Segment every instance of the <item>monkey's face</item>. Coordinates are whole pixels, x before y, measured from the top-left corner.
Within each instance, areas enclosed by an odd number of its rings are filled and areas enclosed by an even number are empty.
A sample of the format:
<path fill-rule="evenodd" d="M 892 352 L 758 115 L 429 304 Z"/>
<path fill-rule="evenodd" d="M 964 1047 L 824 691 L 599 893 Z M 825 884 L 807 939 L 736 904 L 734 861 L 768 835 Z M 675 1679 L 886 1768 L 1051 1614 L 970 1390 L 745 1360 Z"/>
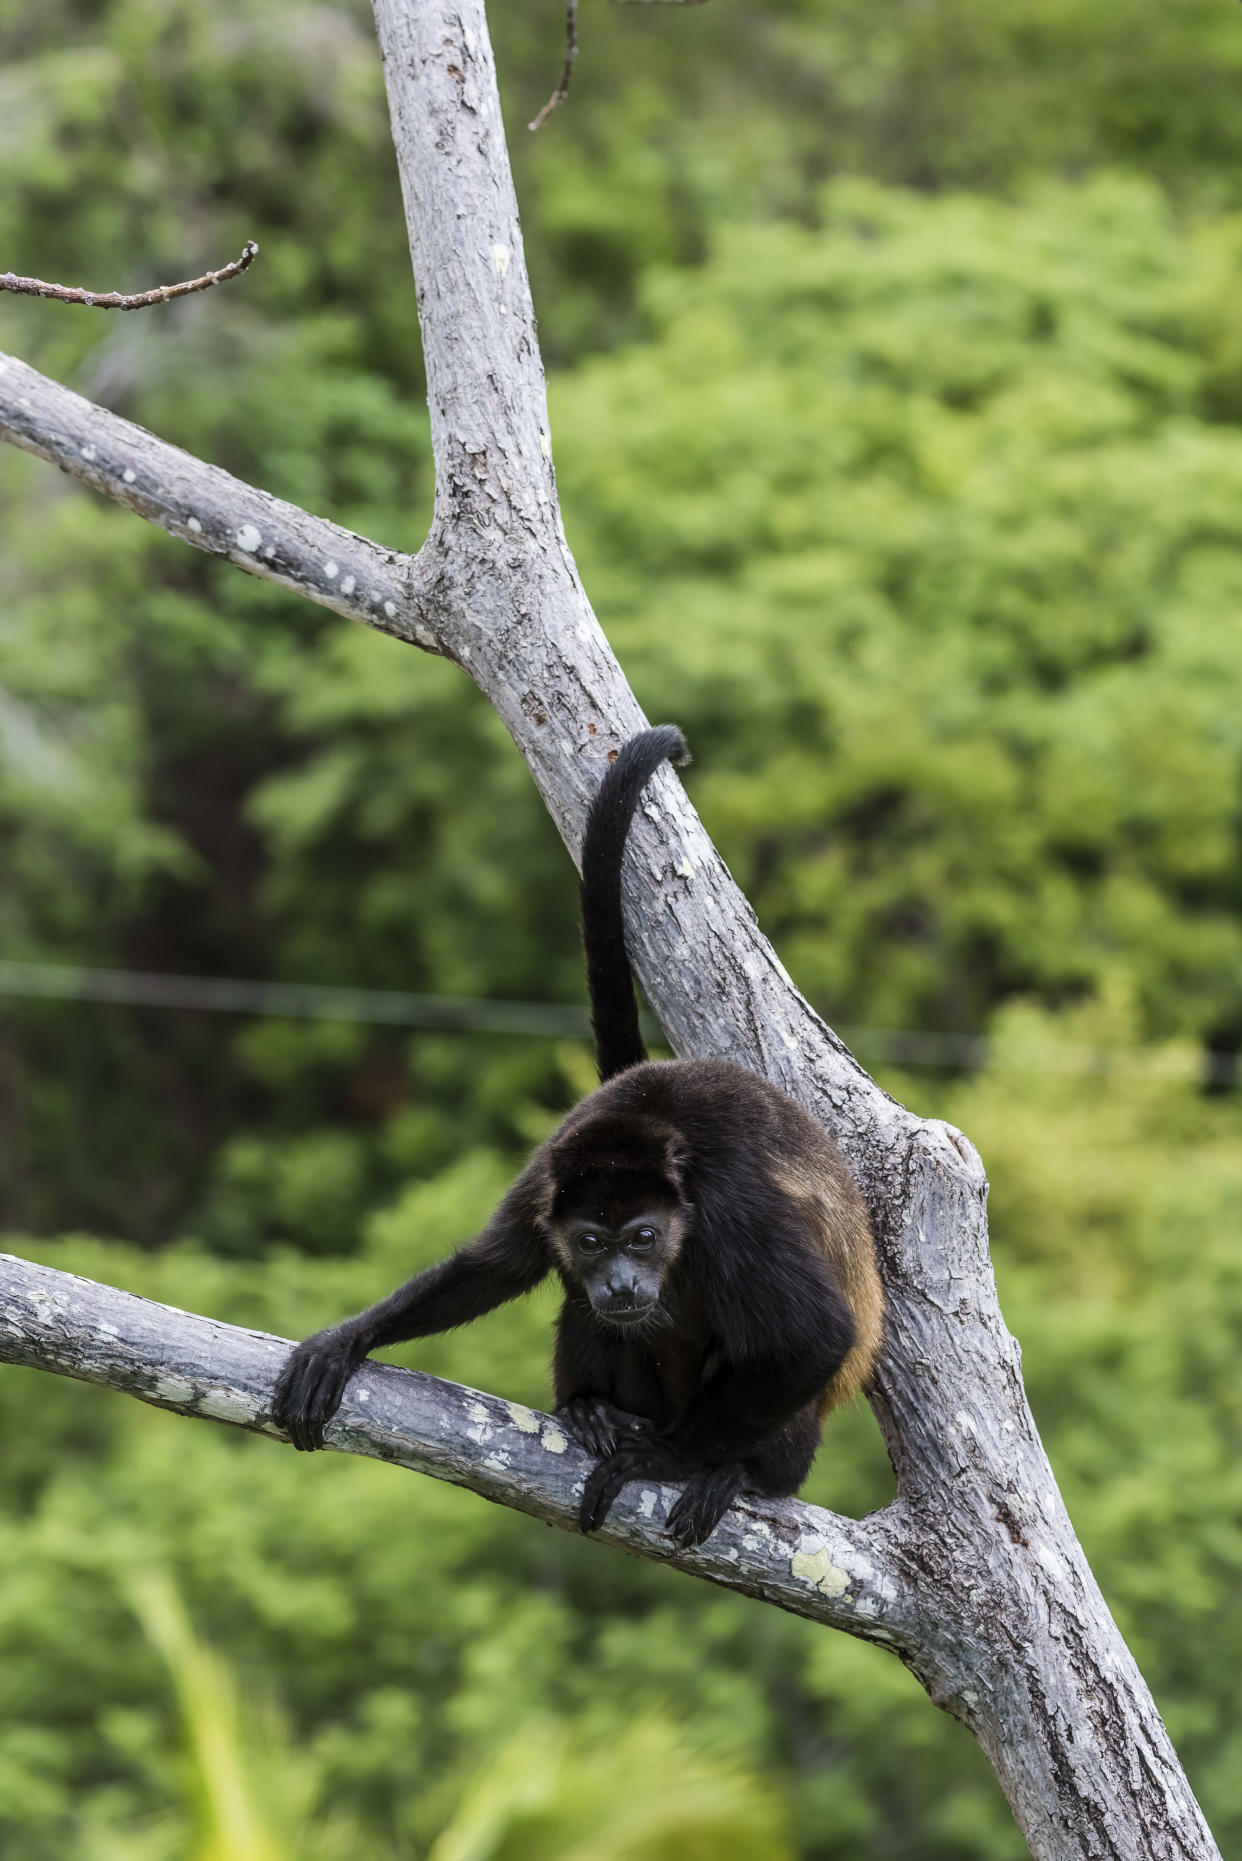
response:
<path fill-rule="evenodd" d="M 640 1326 L 657 1316 L 664 1281 L 679 1249 L 681 1223 L 676 1210 L 656 1207 L 631 1213 L 621 1220 L 597 1219 L 586 1213 L 567 1219 L 558 1236 L 558 1251 L 571 1277 L 581 1285 L 597 1319 L 620 1329 Z"/>

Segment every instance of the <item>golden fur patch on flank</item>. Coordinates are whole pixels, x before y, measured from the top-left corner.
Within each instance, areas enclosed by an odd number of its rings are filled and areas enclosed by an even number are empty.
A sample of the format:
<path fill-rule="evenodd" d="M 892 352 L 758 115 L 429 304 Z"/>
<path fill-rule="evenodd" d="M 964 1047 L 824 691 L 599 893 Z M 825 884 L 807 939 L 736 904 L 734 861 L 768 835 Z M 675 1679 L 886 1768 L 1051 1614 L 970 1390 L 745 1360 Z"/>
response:
<path fill-rule="evenodd" d="M 883 1340 L 884 1293 L 876 1261 L 875 1246 L 866 1210 L 856 1185 L 836 1154 L 824 1154 L 817 1169 L 807 1159 L 775 1162 L 770 1175 L 778 1188 L 790 1199 L 830 1265 L 854 1314 L 856 1341 L 838 1371 L 821 1393 L 817 1405 L 821 1420 L 833 1409 L 855 1397 L 870 1382 Z"/>

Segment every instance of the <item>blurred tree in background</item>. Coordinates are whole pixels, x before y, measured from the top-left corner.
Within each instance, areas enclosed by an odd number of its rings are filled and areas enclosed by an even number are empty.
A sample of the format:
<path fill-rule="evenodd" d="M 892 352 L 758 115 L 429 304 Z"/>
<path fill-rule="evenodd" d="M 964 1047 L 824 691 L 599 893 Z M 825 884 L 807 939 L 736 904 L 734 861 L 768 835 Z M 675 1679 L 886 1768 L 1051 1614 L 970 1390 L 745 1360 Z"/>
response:
<path fill-rule="evenodd" d="M 561 9 L 527 0 L 493 18 L 544 341 L 566 522 L 588 589 L 649 713 L 682 722 L 699 757 L 691 792 L 799 984 L 837 1022 L 1166 1044 L 1185 1079 L 1197 1044 L 1242 1031 L 1242 336 L 1242 21 L 1226 0 L 786 1 L 686 10 L 586 6 L 572 100 L 535 139 L 523 129 L 559 68 Z M 452 1855 L 576 1852 L 574 1784 L 656 1723 L 689 1782 L 680 1807 L 652 1759 L 639 1764 L 672 1820 L 633 1833 L 634 1861 L 721 1840 L 704 1804 L 715 1790 L 759 1854 L 1005 1859 L 1018 1838 L 971 1743 L 876 1651 L 562 1539 L 460 1494 L 357 1463 L 316 1465 L 12 1371 L 0 1383 L 0 1846 L 15 1861 L 187 1854 L 193 1828 L 167 1680 L 135 1623 L 126 1573 L 157 1558 L 175 1572 L 196 1626 L 291 1713 L 306 1800 L 343 1819 L 345 1852 Z M 0 453 L 0 956 L 537 1000 L 582 999 L 570 864 L 496 718 L 456 671 L 200 558 L 13 452 Z M 423 536 L 432 488 L 412 287 L 377 58 L 366 6 L 180 0 L 0 2 L 0 266 L 128 290 L 264 247 L 244 284 L 127 319 L 0 299 L 0 346 L 269 490 L 403 548 Z M 363 1304 L 476 1225 L 523 1151 L 590 1080 L 585 1051 L 554 1042 L 0 1001 L 0 1208 L 16 1249 L 196 1308 L 293 1334 Z M 1138 1653 L 1223 1847 L 1242 1837 L 1242 1756 L 1232 1703 L 1241 1651 L 1239 1108 L 1171 1078 L 992 1073 L 887 1084 L 970 1131 L 993 1174 L 997 1265 L 1036 1407 L 1087 1549 Z M 540 1299 L 416 1352 L 419 1364 L 540 1403 L 550 1312 Z M 884 1502 L 891 1480 L 867 1415 L 835 1424 L 813 1495 L 850 1511 Z M 524 1725 L 545 1753 L 525 1808 L 505 1796 Z"/>

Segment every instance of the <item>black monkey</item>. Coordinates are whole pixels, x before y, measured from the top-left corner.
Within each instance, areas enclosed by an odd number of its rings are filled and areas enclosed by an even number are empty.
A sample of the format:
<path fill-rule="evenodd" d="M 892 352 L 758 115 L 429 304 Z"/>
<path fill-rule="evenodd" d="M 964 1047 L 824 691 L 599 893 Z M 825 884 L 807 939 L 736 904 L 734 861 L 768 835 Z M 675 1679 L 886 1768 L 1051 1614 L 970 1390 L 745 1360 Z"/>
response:
<path fill-rule="evenodd" d="M 581 905 L 587 972 L 601 1083 L 534 1154 L 481 1235 L 362 1314 L 308 1339 L 293 1351 L 277 1385 L 272 1415 L 299 1449 L 317 1449 L 354 1370 L 374 1348 L 456 1327 L 529 1290 L 553 1270 L 565 1286 L 553 1360 L 557 1414 L 596 1460 L 579 1509 L 583 1531 L 598 1529 L 624 1483 L 635 1478 L 683 1482 L 667 1528 L 686 1547 L 706 1539 L 740 1490 L 775 1496 L 795 1494 L 809 1470 L 827 1410 L 858 1392 L 871 1374 L 882 1337 L 883 1299 L 869 1223 L 857 1187 L 829 1137 L 795 1102 L 758 1076 L 723 1060 L 648 1062 L 641 1037 L 622 925 L 620 871 L 627 830 L 644 787 L 661 762 L 687 756 L 681 732 L 666 725 L 631 738 L 605 775 L 588 815 L 582 858 Z"/>

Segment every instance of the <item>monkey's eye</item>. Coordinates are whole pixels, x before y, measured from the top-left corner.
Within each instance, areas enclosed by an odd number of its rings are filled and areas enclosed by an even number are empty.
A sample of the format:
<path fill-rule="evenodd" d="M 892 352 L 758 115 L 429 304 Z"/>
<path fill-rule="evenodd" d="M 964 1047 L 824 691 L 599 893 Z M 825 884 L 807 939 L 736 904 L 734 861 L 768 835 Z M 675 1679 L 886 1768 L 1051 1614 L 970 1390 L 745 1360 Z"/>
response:
<path fill-rule="evenodd" d="M 646 1248 L 652 1246 L 656 1241 L 658 1237 L 655 1229 L 649 1226 L 643 1226 L 631 1237 L 631 1246 Z"/>
<path fill-rule="evenodd" d="M 578 1247 L 585 1252 L 597 1252 L 603 1244 L 599 1236 L 592 1233 L 584 1233 L 578 1237 Z"/>

